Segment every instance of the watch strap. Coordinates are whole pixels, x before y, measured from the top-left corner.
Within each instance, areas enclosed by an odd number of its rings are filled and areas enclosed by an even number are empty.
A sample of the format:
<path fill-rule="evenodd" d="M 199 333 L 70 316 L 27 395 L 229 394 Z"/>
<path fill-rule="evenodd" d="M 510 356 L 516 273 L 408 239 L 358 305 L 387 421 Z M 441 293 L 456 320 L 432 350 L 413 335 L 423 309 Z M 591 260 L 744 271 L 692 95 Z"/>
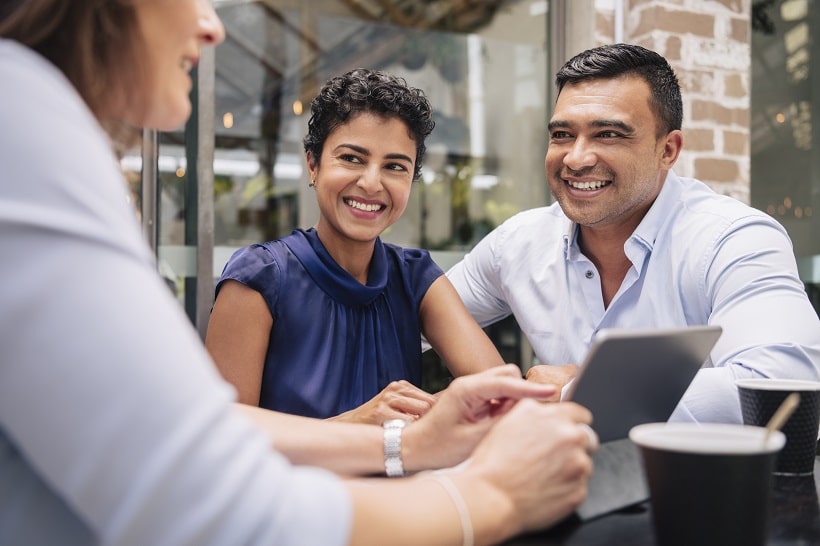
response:
<path fill-rule="evenodd" d="M 399 477 L 404 476 L 404 469 L 401 454 L 401 440 L 402 432 L 406 424 L 404 420 L 398 419 L 394 419 L 383 422 L 384 438 L 384 450 L 385 472 L 388 477 Z"/>

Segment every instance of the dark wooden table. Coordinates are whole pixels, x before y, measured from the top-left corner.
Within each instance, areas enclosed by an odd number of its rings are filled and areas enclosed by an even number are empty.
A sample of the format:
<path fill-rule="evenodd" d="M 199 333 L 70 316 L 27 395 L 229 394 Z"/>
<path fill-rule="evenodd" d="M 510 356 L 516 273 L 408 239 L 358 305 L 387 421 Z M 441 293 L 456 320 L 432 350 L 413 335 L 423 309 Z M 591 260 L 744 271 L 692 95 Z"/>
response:
<path fill-rule="evenodd" d="M 571 518 L 544 532 L 517 537 L 503 544 L 510 546 L 560 545 L 565 546 L 655 546 L 649 503 L 647 502 L 582 523 L 576 519 Z M 820 485 L 820 461 L 816 458 L 814 476 L 802 477 L 775 477 L 767 544 L 774 546 L 799 545 L 820 545 L 820 505 L 818 501 L 818 489 Z"/>

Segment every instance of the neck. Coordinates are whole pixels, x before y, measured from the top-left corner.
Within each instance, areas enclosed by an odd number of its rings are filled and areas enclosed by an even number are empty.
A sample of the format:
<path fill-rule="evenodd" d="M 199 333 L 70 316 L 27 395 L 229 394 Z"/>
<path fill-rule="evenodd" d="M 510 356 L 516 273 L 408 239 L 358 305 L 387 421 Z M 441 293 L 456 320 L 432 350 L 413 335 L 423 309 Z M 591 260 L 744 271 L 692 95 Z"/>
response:
<path fill-rule="evenodd" d="M 594 264 L 600 276 L 601 289 L 604 307 L 607 308 L 622 284 L 624 279 L 632 264 L 625 254 L 624 245 L 631 233 L 626 234 L 609 231 L 600 231 L 587 227 L 580 226 L 578 238 L 579 246 L 584 255 Z"/>
<path fill-rule="evenodd" d="M 603 271 L 617 268 L 625 262 L 629 263 L 624 250 L 625 242 L 633 232 L 623 233 L 612 230 L 602 230 L 585 226 L 579 226 L 578 242 L 581 250 L 586 257 L 590 259 L 599 270 Z"/>
<path fill-rule="evenodd" d="M 315 226 L 319 240 L 337 264 L 362 284 L 366 284 L 375 245 L 375 240 L 365 241 L 355 241 L 346 238 L 342 239 L 331 230 L 326 230 L 321 222 Z"/>

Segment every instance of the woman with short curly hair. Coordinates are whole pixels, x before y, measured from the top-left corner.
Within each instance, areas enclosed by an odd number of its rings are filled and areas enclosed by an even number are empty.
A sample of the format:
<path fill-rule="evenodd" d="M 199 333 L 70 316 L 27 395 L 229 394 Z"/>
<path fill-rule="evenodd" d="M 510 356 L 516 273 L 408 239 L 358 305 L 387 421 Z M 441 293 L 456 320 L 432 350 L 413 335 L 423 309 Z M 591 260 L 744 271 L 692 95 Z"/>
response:
<path fill-rule="evenodd" d="M 359 68 L 328 80 L 313 101 L 304 145 L 307 166 L 319 206 L 319 218 L 315 226 L 276 240 L 239 249 L 228 262 L 216 287 L 217 294 L 205 343 L 225 377 L 238 388 L 240 402 L 306 416 L 376 423 L 391 419 L 414 419 L 427 412 L 436 398 L 421 389 L 421 337 L 423 333 L 456 377 L 505 363 L 495 347 L 468 313 L 445 276 L 426 251 L 383 243 L 379 236 L 399 219 L 407 206 L 413 182 L 420 177 L 426 139 L 434 127 L 431 107 L 423 92 L 391 74 Z"/>

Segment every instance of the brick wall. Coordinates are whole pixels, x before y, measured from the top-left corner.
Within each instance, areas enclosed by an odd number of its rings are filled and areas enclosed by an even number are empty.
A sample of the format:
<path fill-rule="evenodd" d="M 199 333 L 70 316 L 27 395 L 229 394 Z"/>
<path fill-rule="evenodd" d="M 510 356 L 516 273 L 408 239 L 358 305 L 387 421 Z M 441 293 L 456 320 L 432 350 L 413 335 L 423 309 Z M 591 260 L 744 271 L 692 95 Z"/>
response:
<path fill-rule="evenodd" d="M 676 71 L 682 87 L 684 106 L 684 149 L 675 168 L 677 174 L 699 178 L 721 193 L 749 203 L 750 169 L 750 64 L 751 60 L 750 37 L 751 0 L 684 0 L 668 1 L 636 0 L 595 0 L 595 39 L 598 44 L 611 43 L 619 35 L 623 42 L 639 44 L 654 50 L 665 56 Z"/>

